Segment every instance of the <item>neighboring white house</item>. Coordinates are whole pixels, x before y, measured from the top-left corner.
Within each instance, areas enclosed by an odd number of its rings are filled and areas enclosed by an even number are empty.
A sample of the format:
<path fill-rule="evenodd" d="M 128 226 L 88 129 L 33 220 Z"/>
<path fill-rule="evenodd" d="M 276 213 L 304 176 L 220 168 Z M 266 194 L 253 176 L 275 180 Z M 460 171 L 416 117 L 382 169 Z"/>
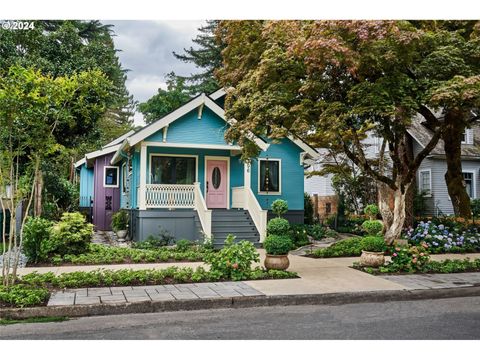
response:
<path fill-rule="evenodd" d="M 447 170 L 447 166 L 443 149 L 444 145 L 441 139 L 436 147 L 423 161 L 417 173 L 417 191 L 425 193 L 425 216 L 449 215 L 453 214 L 453 209 L 444 176 Z M 462 147 L 462 167 L 466 189 L 472 199 L 480 196 L 480 126 L 475 126 L 465 132 Z M 305 175 L 305 191 L 321 199 L 325 197 L 330 201 L 335 194 L 331 184 L 332 174 L 324 176 L 313 176 L 309 178 Z M 408 131 L 412 139 L 412 150 L 414 155 L 418 154 L 431 139 L 432 133 L 422 122 L 420 117 L 416 117 Z M 364 141 L 367 159 L 377 157 L 381 146 L 381 139 L 370 134 Z M 325 163 L 331 163 L 326 149 L 317 149 L 323 156 L 313 165 L 306 169 L 306 173 L 321 169 Z"/>

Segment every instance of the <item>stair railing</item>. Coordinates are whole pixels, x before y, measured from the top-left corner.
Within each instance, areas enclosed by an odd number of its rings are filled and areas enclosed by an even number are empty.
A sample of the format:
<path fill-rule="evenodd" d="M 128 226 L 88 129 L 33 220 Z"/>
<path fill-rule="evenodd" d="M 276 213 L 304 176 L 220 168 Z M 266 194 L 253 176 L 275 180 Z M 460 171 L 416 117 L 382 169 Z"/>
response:
<path fill-rule="evenodd" d="M 201 192 L 200 186 L 200 182 L 194 182 L 194 207 L 197 212 L 203 231 L 206 236 L 210 238 L 212 235 L 211 227 L 212 229 L 212 210 L 208 209 L 205 201 Z"/>
<path fill-rule="evenodd" d="M 260 243 L 264 240 L 266 235 L 267 221 L 267 217 L 268 211 L 262 209 L 255 196 L 253 192 L 250 188 L 240 187 L 233 187 L 232 190 L 232 208 L 242 208 L 248 211 L 259 233 L 260 237 Z"/>

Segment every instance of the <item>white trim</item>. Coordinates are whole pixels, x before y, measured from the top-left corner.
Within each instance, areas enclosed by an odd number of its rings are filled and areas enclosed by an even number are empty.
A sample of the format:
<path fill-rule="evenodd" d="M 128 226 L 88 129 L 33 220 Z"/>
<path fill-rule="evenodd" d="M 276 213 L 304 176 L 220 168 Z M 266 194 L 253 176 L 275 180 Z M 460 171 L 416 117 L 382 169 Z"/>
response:
<path fill-rule="evenodd" d="M 314 149 L 310 146 L 301 140 L 291 135 L 288 135 L 288 139 L 289 139 L 293 142 L 299 147 L 303 150 L 314 159 L 318 159 L 320 158 L 320 154 Z"/>
<path fill-rule="evenodd" d="M 198 155 L 191 154 L 179 154 L 157 153 L 150 153 L 149 156 L 149 164 L 147 165 L 148 179 L 148 184 L 152 183 L 152 175 L 151 171 L 152 167 L 152 157 L 156 156 L 161 157 L 180 157 L 195 158 L 196 162 L 195 175 L 195 179 L 193 183 L 198 182 Z"/>
<path fill-rule="evenodd" d="M 211 144 L 203 144 L 183 143 L 179 143 L 157 142 L 144 142 L 147 146 L 156 147 L 166 147 L 181 148 L 204 149 L 230 150 L 241 150 L 241 147 L 237 145 L 233 145 Z"/>
<path fill-rule="evenodd" d="M 119 168 L 118 166 L 105 165 L 103 168 L 103 187 L 106 188 L 119 188 L 120 179 L 120 175 Z M 116 169 L 117 173 L 117 184 L 115 185 L 107 185 L 106 182 L 106 169 L 110 169 L 111 168 Z"/>
<path fill-rule="evenodd" d="M 208 96 L 214 100 L 216 100 L 221 97 L 227 94 L 224 88 L 221 88 L 217 90 Z"/>
<path fill-rule="evenodd" d="M 475 171 L 471 170 L 463 170 L 462 168 L 462 176 L 463 178 L 463 173 L 471 173 L 472 175 L 472 183 L 473 197 L 471 197 L 471 199 L 475 199 L 477 198 L 476 189 L 476 175 Z"/>
<path fill-rule="evenodd" d="M 120 171 L 121 175 L 121 183 L 120 181 L 121 191 L 122 195 L 126 195 L 126 178 L 128 177 L 128 173 L 126 167 L 126 163 L 122 163 Z M 124 183 L 125 185 L 125 192 L 124 189 Z M 124 171 L 125 168 L 125 173 Z"/>
<path fill-rule="evenodd" d="M 227 205 L 226 209 L 230 209 L 230 190 L 231 192 L 230 185 L 230 157 L 222 156 L 205 156 L 204 165 L 205 166 L 204 171 L 204 188 L 205 200 L 207 203 L 207 194 L 206 185 L 208 176 L 207 171 L 207 166 L 208 160 L 220 160 L 227 161 Z"/>
<path fill-rule="evenodd" d="M 431 168 L 426 168 L 424 169 L 419 169 L 418 174 L 419 172 L 419 180 L 418 178 L 419 183 L 419 187 L 421 192 L 425 191 L 424 190 L 422 187 L 423 184 L 422 173 L 429 173 L 429 188 L 430 186 L 429 193 L 424 195 L 427 197 L 431 197 L 432 195 L 432 175 Z"/>
<path fill-rule="evenodd" d="M 120 147 L 120 145 L 113 145 L 115 146 L 105 147 L 99 150 L 89 153 L 88 152 L 85 156 L 86 160 L 90 160 L 101 156 L 106 155 L 110 153 L 118 151 Z"/>
<path fill-rule="evenodd" d="M 103 146 L 102 148 L 104 148 L 119 144 L 125 140 L 126 138 L 136 132 L 134 130 L 130 130 L 130 131 L 123 135 L 113 140 L 109 143 Z"/>
<path fill-rule="evenodd" d="M 83 158 L 76 162 L 75 163 L 74 165 L 76 169 L 77 168 L 81 166 L 86 163 L 86 159 L 84 156 Z"/>
<path fill-rule="evenodd" d="M 162 140 L 164 144 L 167 140 L 167 135 L 169 126 L 168 125 L 164 127 L 163 130 L 163 140 Z"/>
<path fill-rule="evenodd" d="M 141 142 L 140 153 L 140 165 L 139 169 L 140 173 L 139 190 L 139 199 L 137 199 L 137 204 L 140 210 L 146 210 L 146 187 L 147 165 L 147 148 L 145 144 Z"/>
<path fill-rule="evenodd" d="M 461 144 L 464 145 L 471 145 L 474 143 L 473 140 L 473 130 L 468 128 L 466 128 L 464 132 L 465 141 L 462 141 Z"/>
<path fill-rule="evenodd" d="M 281 195 L 282 193 L 282 160 L 279 158 L 258 158 L 258 162 L 257 167 L 258 165 L 257 184 L 257 193 L 261 195 Z M 278 161 L 279 163 L 279 191 L 277 192 L 271 191 L 265 192 L 267 191 L 260 191 L 260 162 L 262 161 Z"/>

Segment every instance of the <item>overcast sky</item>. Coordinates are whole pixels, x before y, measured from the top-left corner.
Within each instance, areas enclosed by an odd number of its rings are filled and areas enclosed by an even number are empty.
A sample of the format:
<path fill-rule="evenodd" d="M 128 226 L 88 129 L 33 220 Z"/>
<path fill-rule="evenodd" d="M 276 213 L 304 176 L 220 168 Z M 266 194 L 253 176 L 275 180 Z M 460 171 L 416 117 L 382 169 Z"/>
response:
<path fill-rule="evenodd" d="M 113 24 L 115 33 L 114 41 L 116 48 L 120 50 L 119 57 L 124 68 L 130 70 L 127 74 L 127 88 L 137 101 L 142 102 L 147 100 L 156 93 L 159 87 L 166 88 L 165 81 L 165 75 L 172 71 L 180 75 L 187 75 L 196 71 L 195 66 L 182 62 L 173 56 L 172 52 L 182 53 L 183 48 L 188 48 L 193 44 L 191 40 L 196 36 L 198 27 L 202 25 L 205 21 L 153 21 L 135 20 L 133 21 L 102 21 L 107 24 Z M 135 113 L 135 125 L 144 125 L 142 113 Z"/>

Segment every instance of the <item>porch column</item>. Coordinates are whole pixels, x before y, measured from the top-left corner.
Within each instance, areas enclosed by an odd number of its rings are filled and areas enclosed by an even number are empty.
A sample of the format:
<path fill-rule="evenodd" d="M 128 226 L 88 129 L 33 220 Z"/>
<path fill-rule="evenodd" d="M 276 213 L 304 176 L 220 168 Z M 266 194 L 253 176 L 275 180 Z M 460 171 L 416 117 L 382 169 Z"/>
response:
<path fill-rule="evenodd" d="M 140 210 L 146 210 L 146 198 L 145 200 L 146 192 L 146 187 L 147 165 L 147 148 L 144 142 L 141 143 L 140 158 L 140 176 L 139 193 L 139 197 L 138 201 Z"/>

